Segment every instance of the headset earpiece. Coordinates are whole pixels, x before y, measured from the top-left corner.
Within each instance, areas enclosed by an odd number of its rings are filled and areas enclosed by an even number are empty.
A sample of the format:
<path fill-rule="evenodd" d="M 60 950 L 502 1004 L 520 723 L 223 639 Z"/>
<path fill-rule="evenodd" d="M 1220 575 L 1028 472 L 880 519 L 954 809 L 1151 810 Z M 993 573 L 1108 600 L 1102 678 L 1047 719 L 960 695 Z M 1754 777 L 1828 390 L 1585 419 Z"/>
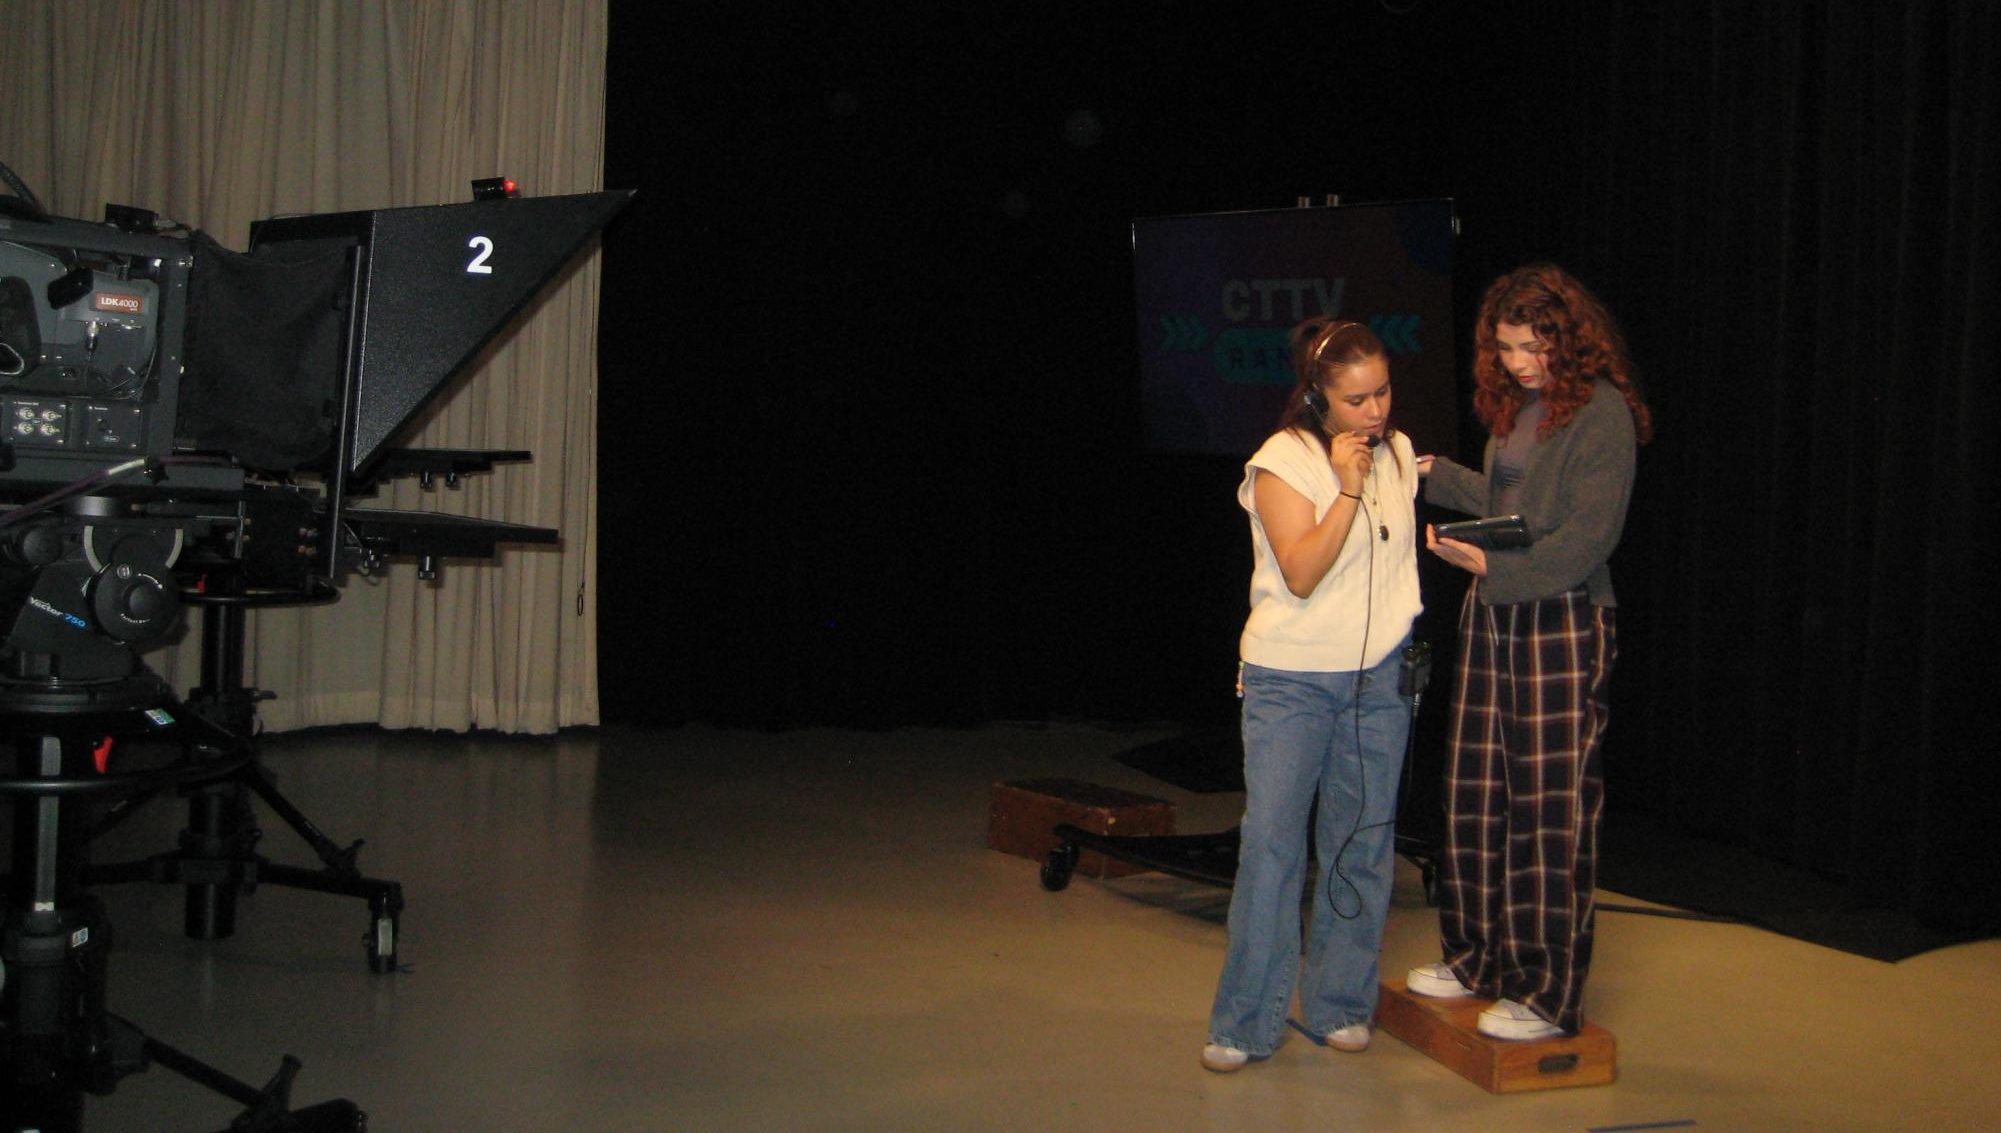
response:
<path fill-rule="evenodd" d="M 1316 384 L 1309 384 L 1304 391 L 1303 403 L 1308 411 L 1314 417 L 1317 422 L 1324 423 L 1329 407 L 1326 397 L 1322 389 Z"/>

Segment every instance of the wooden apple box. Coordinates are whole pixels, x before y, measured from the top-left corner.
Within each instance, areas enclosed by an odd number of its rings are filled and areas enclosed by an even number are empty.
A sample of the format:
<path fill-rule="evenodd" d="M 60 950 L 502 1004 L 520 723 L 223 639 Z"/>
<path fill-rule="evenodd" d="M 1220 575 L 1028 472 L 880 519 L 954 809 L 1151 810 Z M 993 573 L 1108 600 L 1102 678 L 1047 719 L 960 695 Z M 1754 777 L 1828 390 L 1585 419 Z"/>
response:
<path fill-rule="evenodd" d="M 1616 1040 L 1611 1033 L 1587 1021 L 1577 1035 L 1525 1041 L 1492 1039 L 1477 1032 L 1477 1017 L 1493 1001 L 1479 998 L 1435 998 L 1409 992 L 1401 979 L 1383 982 L 1377 1012 L 1377 1027 L 1485 1089 L 1496 1094 L 1608 1084 L 1616 1079 Z"/>
<path fill-rule="evenodd" d="M 1044 862 L 1059 840 L 1053 832 L 1059 824 L 1068 824 L 1090 833 L 1123 836 L 1174 834 L 1174 804 L 1125 790 L 1071 779 L 1057 778 L 994 783 L 991 787 L 988 846 L 1002 852 Z M 1088 850 L 1078 856 L 1075 871 L 1096 878 L 1124 876 L 1145 871 L 1144 867 Z"/>

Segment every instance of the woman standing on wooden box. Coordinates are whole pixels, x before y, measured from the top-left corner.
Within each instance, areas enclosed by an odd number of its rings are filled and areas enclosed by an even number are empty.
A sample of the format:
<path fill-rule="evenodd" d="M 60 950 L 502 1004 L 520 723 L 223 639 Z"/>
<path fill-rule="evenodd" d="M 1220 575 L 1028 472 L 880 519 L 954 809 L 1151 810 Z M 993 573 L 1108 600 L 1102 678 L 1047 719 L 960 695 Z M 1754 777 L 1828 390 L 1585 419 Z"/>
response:
<path fill-rule="evenodd" d="M 1411 706 L 1399 690 L 1399 664 L 1421 605 L 1416 572 L 1414 497 L 1419 483 L 1411 443 L 1390 426 L 1391 387 L 1386 351 L 1377 336 L 1360 323 L 1315 317 L 1291 335 L 1296 382 L 1278 429 L 1249 461 L 1237 497 L 1249 514 L 1254 556 L 1250 613 L 1241 641 L 1242 724 L 1247 795 L 1238 867 L 1229 914 L 1229 944 L 1201 1063 L 1213 1071 L 1231 1071 L 1271 1053 L 1281 1038 L 1296 979 L 1304 1029 L 1341 1051 L 1361 1051 L 1369 1045 L 1378 990 L 1377 960 L 1394 869 L 1393 819 Z M 1318 797 L 1313 836 L 1319 867 L 1302 978 L 1300 921 L 1310 814 Z"/>
<path fill-rule="evenodd" d="M 1620 537 L 1633 484 L 1636 446 L 1650 437 L 1651 421 L 1615 322 L 1580 282 L 1553 265 L 1534 263 L 1497 279 L 1485 294 L 1475 325 L 1475 410 L 1491 434 L 1479 474 L 1444 458 L 1420 460 L 1430 501 L 1479 516 L 1521 514 L 1534 540 L 1528 547 L 1490 550 L 1427 533 L 1427 546 L 1475 576 L 1464 603 L 1446 782 L 1446 846 L 1441 866 L 1440 911 L 1443 960 L 1410 970 L 1406 984 L 1413 993 L 1445 997 L 1499 997 L 1478 1019 L 1478 1030 L 1497 1039 L 1536 1039 L 1577 1032 L 1592 949 L 1596 846 L 1602 810 L 1601 744 L 1607 718 L 1607 684 L 1615 656 L 1614 596 L 1607 562 Z"/>

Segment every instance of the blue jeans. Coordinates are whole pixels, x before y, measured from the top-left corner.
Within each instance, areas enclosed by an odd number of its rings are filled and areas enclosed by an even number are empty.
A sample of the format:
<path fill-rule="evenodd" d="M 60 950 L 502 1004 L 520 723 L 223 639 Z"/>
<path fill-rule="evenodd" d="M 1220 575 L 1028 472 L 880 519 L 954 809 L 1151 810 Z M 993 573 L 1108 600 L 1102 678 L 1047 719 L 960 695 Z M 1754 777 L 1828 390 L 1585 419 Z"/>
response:
<path fill-rule="evenodd" d="M 1297 672 L 1244 666 L 1243 736 L 1247 795 L 1238 868 L 1228 918 L 1229 946 L 1211 1017 L 1209 1041 L 1260 1056 L 1271 1054 L 1281 1037 L 1301 959 L 1301 892 L 1305 877 L 1309 810 L 1320 800 L 1311 836 L 1319 868 L 1310 901 L 1312 915 L 1300 992 L 1302 1026 L 1316 1037 L 1372 1018 L 1378 997 L 1378 957 L 1394 871 L 1394 813 L 1410 719 L 1410 702 L 1397 691 L 1400 648 L 1367 672 Z"/>

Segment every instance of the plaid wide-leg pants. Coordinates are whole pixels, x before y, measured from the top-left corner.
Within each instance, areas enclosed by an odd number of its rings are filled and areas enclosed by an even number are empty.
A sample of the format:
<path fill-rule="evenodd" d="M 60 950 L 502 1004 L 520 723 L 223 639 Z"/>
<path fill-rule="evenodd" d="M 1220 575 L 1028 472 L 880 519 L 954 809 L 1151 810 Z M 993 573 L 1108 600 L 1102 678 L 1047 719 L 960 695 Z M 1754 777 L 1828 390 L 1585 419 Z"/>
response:
<path fill-rule="evenodd" d="M 1614 610 L 1593 606 L 1582 589 L 1522 604 L 1490 606 L 1479 603 L 1476 585 L 1468 589 L 1460 621 L 1461 645 L 1451 747 L 1446 775 L 1446 846 L 1441 868 L 1440 917 L 1444 960 L 1476 995 L 1514 999 L 1572 1034 L 1580 1027 L 1582 993 L 1591 960 L 1597 844 L 1603 806 L 1602 741 L 1608 714 L 1607 683 L 1616 655 Z"/>

